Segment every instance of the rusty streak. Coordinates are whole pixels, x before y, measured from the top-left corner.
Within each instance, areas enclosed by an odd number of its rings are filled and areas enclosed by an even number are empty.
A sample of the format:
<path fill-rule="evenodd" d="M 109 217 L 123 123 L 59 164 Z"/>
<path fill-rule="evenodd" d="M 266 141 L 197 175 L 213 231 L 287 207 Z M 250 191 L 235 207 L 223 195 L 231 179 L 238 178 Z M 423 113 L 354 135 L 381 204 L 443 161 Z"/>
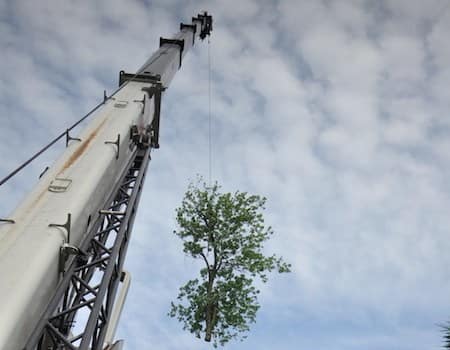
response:
<path fill-rule="evenodd" d="M 61 170 L 58 174 L 59 175 L 65 170 L 73 164 L 85 151 L 91 142 L 95 137 L 99 131 L 106 121 L 106 119 L 104 119 L 100 125 L 88 136 L 86 140 L 83 140 L 81 144 L 79 146 L 70 157 L 63 166 Z"/>

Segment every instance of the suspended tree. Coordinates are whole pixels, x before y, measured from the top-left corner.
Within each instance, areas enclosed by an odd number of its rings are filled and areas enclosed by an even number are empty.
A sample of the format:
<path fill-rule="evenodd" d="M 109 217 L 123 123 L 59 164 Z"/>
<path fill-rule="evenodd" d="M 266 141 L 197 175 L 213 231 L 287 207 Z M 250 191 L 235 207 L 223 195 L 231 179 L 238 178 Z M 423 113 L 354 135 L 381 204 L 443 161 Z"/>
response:
<path fill-rule="evenodd" d="M 266 283 L 268 272 L 275 270 L 281 273 L 290 272 L 290 265 L 274 255 L 268 256 L 263 255 L 263 246 L 273 233 L 272 228 L 265 226 L 262 213 L 266 199 L 256 195 L 250 195 L 245 192 L 227 193 L 220 193 L 217 183 L 210 188 L 199 180 L 197 185 L 190 184 L 180 207 L 176 211 L 176 218 L 179 228 L 173 232 L 183 240 L 184 247 L 183 251 L 188 255 L 203 262 L 204 266 L 200 271 L 200 276 L 188 282 L 179 289 L 178 304 L 172 303 L 169 315 L 176 318 L 183 323 L 183 328 L 200 337 L 204 334 L 204 341 L 213 341 L 214 346 L 223 345 L 233 338 L 244 339 L 251 323 L 255 322 L 256 313 L 259 307 L 257 296 L 259 292 L 253 283 L 256 276 Z"/>

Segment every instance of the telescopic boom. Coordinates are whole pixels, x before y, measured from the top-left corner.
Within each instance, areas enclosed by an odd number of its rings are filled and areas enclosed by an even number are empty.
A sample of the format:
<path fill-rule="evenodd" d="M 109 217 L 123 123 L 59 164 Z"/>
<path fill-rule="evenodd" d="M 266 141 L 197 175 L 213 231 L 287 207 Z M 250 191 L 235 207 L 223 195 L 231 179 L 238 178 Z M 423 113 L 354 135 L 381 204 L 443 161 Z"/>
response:
<path fill-rule="evenodd" d="M 193 18 L 191 24 L 180 24 L 180 30 L 172 39 L 160 38 L 160 47 L 135 74 L 119 72 L 119 90 L 105 100 L 83 132 L 76 139 L 67 133 L 66 149 L 56 162 L 47 170 L 33 190 L 5 221 L 0 222 L 0 349 L 9 350 L 80 349 L 85 350 L 120 349 L 122 342 L 113 343 L 114 333 L 126 293 L 126 287 L 117 295 L 120 282 L 125 286 L 129 285 L 129 275 L 122 269 L 152 149 L 159 147 L 159 132 L 161 97 L 182 65 L 184 57 L 198 38 L 203 39 L 212 31 L 212 17 L 205 12 Z"/>

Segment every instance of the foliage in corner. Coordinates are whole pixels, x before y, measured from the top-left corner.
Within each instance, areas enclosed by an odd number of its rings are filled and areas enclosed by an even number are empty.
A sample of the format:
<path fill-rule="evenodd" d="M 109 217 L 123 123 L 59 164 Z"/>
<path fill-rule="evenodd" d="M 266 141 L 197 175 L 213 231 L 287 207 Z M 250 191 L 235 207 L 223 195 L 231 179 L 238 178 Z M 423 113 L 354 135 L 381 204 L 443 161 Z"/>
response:
<path fill-rule="evenodd" d="M 444 334 L 443 336 L 444 340 L 444 343 L 443 348 L 446 349 L 450 349 L 450 322 L 449 322 L 445 325 L 441 326 Z"/>
<path fill-rule="evenodd" d="M 184 252 L 188 255 L 203 262 L 205 267 L 200 270 L 199 278 L 189 281 L 180 288 L 178 298 L 179 304 L 172 303 L 169 315 L 176 318 L 183 323 L 183 327 L 200 338 L 204 334 L 205 341 L 213 341 L 214 346 L 223 345 L 232 339 L 244 339 L 250 323 L 254 323 L 259 305 L 257 298 L 259 291 L 252 285 L 256 276 L 266 283 L 268 272 L 275 270 L 281 273 L 290 272 L 290 265 L 274 255 L 266 256 L 262 252 L 264 243 L 273 234 L 272 227 L 265 227 L 262 213 L 266 199 L 256 195 L 250 195 L 245 192 L 227 193 L 220 193 L 217 183 L 210 187 L 198 180 L 198 185 L 190 185 L 180 206 L 176 211 L 176 218 L 179 228 L 173 232 L 183 240 Z"/>

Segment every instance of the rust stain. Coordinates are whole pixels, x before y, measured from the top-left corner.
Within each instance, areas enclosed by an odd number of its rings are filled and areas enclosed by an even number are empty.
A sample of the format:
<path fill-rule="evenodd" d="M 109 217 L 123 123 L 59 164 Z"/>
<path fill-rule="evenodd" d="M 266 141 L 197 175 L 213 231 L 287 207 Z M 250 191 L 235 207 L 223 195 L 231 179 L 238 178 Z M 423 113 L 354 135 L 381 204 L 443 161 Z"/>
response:
<path fill-rule="evenodd" d="M 26 214 L 29 214 L 32 210 L 33 208 L 37 206 L 37 205 L 41 200 L 43 196 L 47 191 L 47 188 L 45 188 L 34 200 L 31 204 L 27 206 L 25 210 Z"/>
<path fill-rule="evenodd" d="M 47 191 L 46 187 L 38 196 L 34 202 L 33 203 L 32 207 L 36 205 L 41 199 L 43 195 L 47 192 Z"/>
<path fill-rule="evenodd" d="M 69 167 L 83 154 L 90 143 L 95 137 L 98 133 L 102 126 L 104 125 L 108 118 L 105 118 L 95 130 L 91 133 L 87 139 L 80 144 L 80 145 L 65 163 L 61 170 L 59 171 L 57 175 L 60 175 L 63 171 Z M 25 210 L 28 214 L 32 209 L 37 206 L 42 199 L 45 193 L 49 192 L 46 186 L 36 197 L 33 201 Z"/>
<path fill-rule="evenodd" d="M 106 117 L 99 126 L 90 134 L 86 140 L 83 140 L 81 144 L 74 152 L 66 162 L 61 169 L 58 174 L 59 175 L 65 170 L 69 167 L 83 154 L 90 143 L 95 137 L 99 131 L 106 121 Z"/>

